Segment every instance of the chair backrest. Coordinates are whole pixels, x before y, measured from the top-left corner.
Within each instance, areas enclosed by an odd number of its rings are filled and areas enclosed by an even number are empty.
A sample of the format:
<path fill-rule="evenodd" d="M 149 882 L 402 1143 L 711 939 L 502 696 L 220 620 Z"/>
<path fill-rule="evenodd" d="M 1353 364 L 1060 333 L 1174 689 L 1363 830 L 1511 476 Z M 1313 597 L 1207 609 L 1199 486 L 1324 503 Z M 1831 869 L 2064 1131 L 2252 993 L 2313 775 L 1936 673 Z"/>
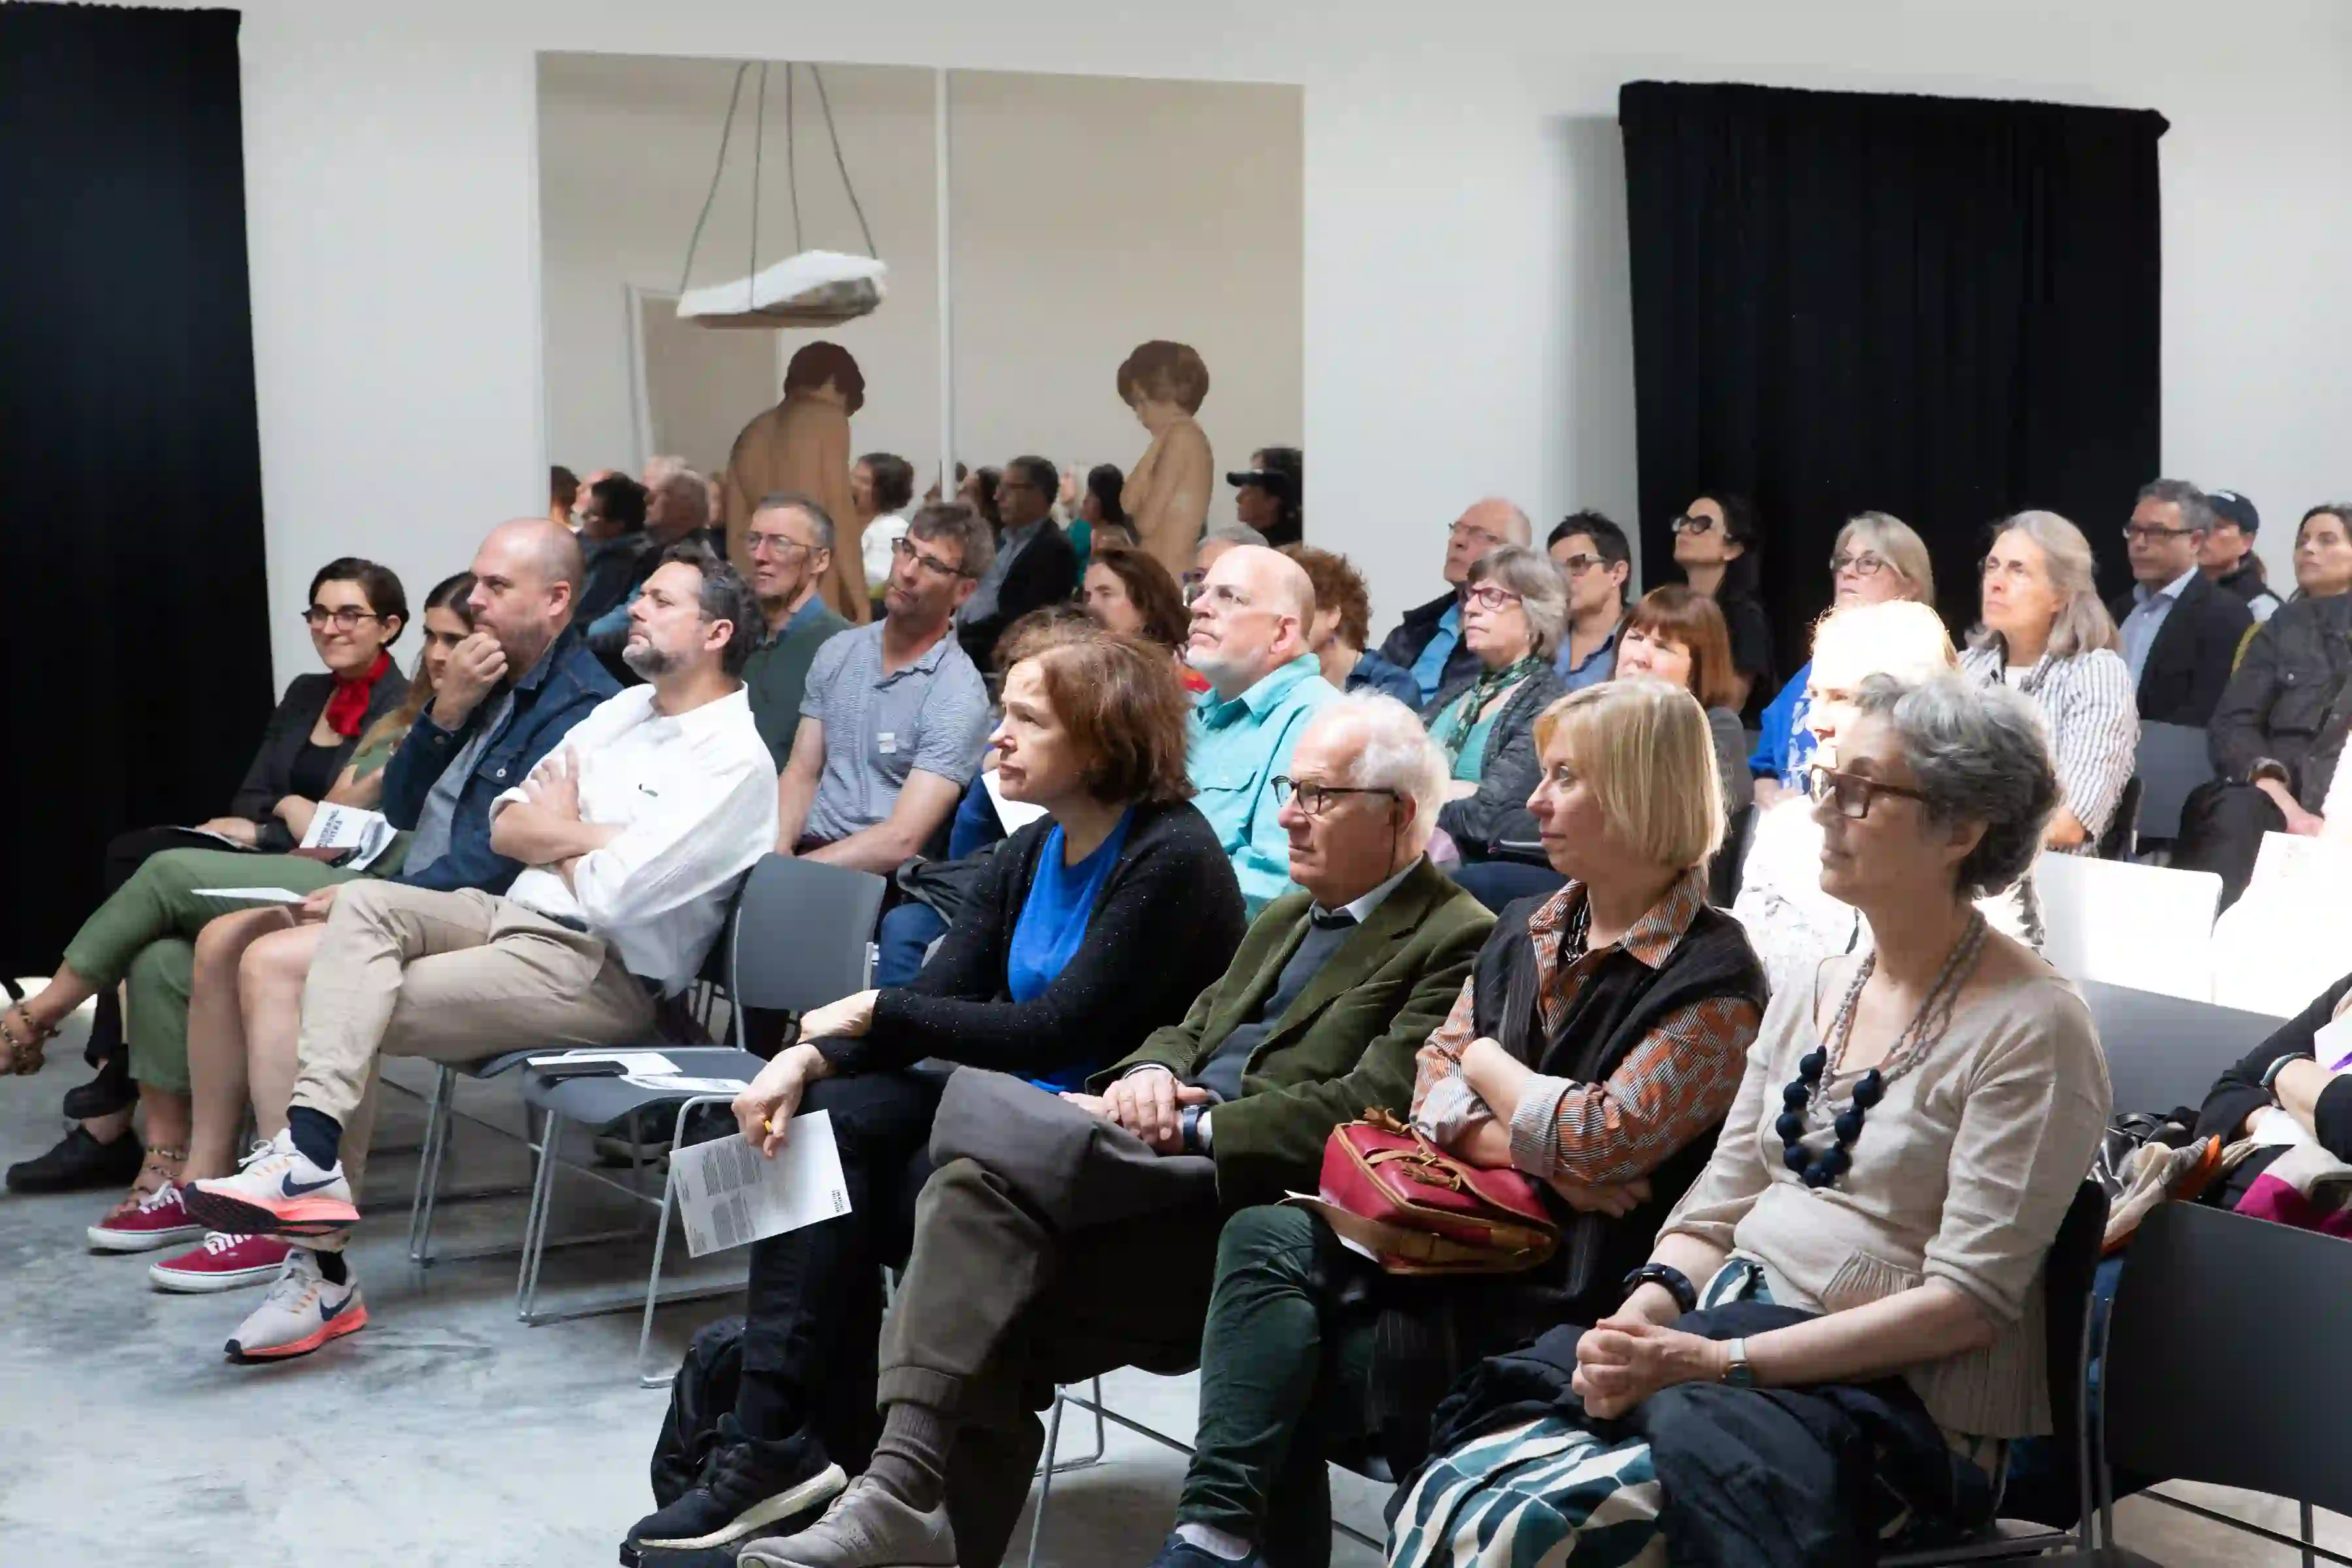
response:
<path fill-rule="evenodd" d="M 2214 997 L 2235 1005 L 2287 1017 L 2301 1009 L 2316 993 L 2352 968 L 2352 923 L 2342 919 L 2343 889 L 2352 882 L 2352 844 L 2270 832 L 2264 836 L 2252 877 L 2243 896 L 2217 921 L 2214 936 Z"/>
<path fill-rule="evenodd" d="M 2046 1368 L 2054 1437 L 2069 1455 L 2079 1458 L 2084 1390 L 2084 1334 L 2095 1275 L 2100 1259 L 2109 1206 L 2106 1192 L 2095 1179 L 2087 1179 L 2080 1185 L 2046 1256 L 2044 1272 Z M 2080 1463 L 2067 1465 L 2068 1493 L 2075 1507 L 2064 1517 L 2080 1518 L 2084 1502 Z"/>
<path fill-rule="evenodd" d="M 2094 1017 L 2107 1060 L 2116 1109 L 2120 1111 L 2167 1111 L 2179 1106 L 2198 1107 L 2221 1073 L 2276 1031 L 2281 1021 L 2268 1016 L 2097 982 L 2076 982 Z"/>
<path fill-rule="evenodd" d="M 1728 910 L 1736 900 L 1742 882 L 1746 847 L 1752 834 L 1756 808 L 1751 805 L 1742 806 L 1729 820 L 1722 844 L 1708 866 L 1709 899 L 1717 907 Z"/>
<path fill-rule="evenodd" d="M 884 878 L 864 871 L 772 853 L 754 866 L 743 889 L 730 937 L 729 986 L 739 1016 L 745 1007 L 802 1013 L 857 992 L 865 986 L 866 949 L 873 937 L 887 884 Z"/>
<path fill-rule="evenodd" d="M 2106 1464 L 2138 1474 L 2241 1488 L 2352 1513 L 2352 1474 L 2335 1442 L 2352 1406 L 2352 1358 L 2343 1355 L 2343 1303 L 2352 1300 L 2352 1247 L 2342 1240 L 2190 1204 L 2172 1202 L 2151 1212 L 2134 1237 L 2111 1314 L 2102 1377 Z"/>
<path fill-rule="evenodd" d="M 2113 816 L 2094 849 L 2098 858 L 2111 861 L 2129 858 L 2136 849 L 2141 805 L 2144 795 L 2144 782 L 2136 774 L 2126 781 Z"/>
<path fill-rule="evenodd" d="M 2071 855 L 2043 854 L 2032 872 L 2046 932 L 2042 954 L 2061 973 L 2076 981 L 2095 980 L 2200 1000 L 2211 995 L 2211 932 L 2221 890 L 2221 878 L 2213 874 Z"/>
<path fill-rule="evenodd" d="M 2135 771 L 2145 785 L 2140 802 L 2138 836 L 2146 840 L 2173 840 L 2179 837 L 2182 805 L 2190 792 L 2214 776 L 2206 731 L 2196 727 L 2145 721 L 2141 722 Z"/>

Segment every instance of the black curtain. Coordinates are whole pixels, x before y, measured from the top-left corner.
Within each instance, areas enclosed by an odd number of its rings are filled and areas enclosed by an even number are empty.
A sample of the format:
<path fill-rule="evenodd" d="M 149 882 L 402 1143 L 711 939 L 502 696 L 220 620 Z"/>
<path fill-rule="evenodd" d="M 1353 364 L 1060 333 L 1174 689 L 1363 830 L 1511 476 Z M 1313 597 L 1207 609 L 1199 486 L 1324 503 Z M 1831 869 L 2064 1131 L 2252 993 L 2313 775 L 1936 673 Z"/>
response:
<path fill-rule="evenodd" d="M 2120 534 L 2137 488 L 2159 471 L 2159 114 L 2033 103 L 1644 82 L 1622 88 L 1619 115 L 1627 168 L 1643 542 L 1650 583 L 1672 580 L 1670 521 L 1693 497 L 1715 486 L 1747 492 L 1763 517 L 1762 583 L 1784 676 L 1805 658 L 1810 624 L 1830 600 L 1828 557 L 1843 520 L 1860 510 L 1887 510 L 1909 522 L 1930 544 L 1941 609 L 1957 632 L 1973 625 L 1986 524 L 2029 506 L 2061 511 L 2084 529 L 2110 592 L 2129 582 Z"/>
<path fill-rule="evenodd" d="M 5 364 L 0 467 L 11 491 L 0 511 L 11 603 L 0 621 L 6 684 L 8 894 L 0 900 L 0 960 L 13 974 L 47 973 L 96 897 L 102 847 L 112 833 L 149 824 L 197 821 L 224 811 L 258 739 L 272 695 L 247 261 L 236 11 L 135 10 L 30 4 L 0 5 L 0 365 Z"/>

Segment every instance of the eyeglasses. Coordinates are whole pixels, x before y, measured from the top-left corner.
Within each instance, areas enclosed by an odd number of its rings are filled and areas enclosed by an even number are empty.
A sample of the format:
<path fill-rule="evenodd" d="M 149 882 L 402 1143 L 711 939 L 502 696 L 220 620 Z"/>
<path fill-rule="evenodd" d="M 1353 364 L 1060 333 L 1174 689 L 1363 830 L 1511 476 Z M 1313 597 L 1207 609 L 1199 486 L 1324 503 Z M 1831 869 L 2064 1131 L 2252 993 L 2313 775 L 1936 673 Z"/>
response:
<path fill-rule="evenodd" d="M 1212 586 L 1202 584 L 1188 585 L 1187 604 L 1198 603 L 1202 599 L 1211 600 L 1229 611 L 1249 608 L 1254 601 L 1229 584 L 1222 584 Z"/>
<path fill-rule="evenodd" d="M 793 552 L 810 552 L 817 546 L 795 540 L 783 533 L 752 531 L 744 535 L 749 552 L 759 555 L 763 550 L 789 558 Z"/>
<path fill-rule="evenodd" d="M 1466 592 L 1465 598 L 1466 602 L 1488 612 L 1496 612 L 1522 602 L 1522 595 L 1491 584 L 1484 584 Z"/>
<path fill-rule="evenodd" d="M 1579 553 L 1558 559 L 1555 564 L 1570 577 L 1580 577 L 1591 570 L 1603 563 L 1603 558 L 1594 553 Z"/>
<path fill-rule="evenodd" d="M 2122 535 L 2127 542 L 2147 543 L 2179 537 L 2199 531 L 2190 528 L 2166 528 L 2130 522 L 2122 529 Z"/>
<path fill-rule="evenodd" d="M 1703 515 L 1685 514 L 1673 520 L 1670 524 L 1670 531 L 1676 533 L 1689 533 L 1695 535 L 1703 535 L 1712 531 L 1716 526 L 1716 519 Z"/>
<path fill-rule="evenodd" d="M 1815 763 L 1808 772 L 1809 796 L 1817 803 L 1829 799 L 1840 816 L 1855 820 L 1866 819 L 1874 799 L 1883 794 L 1924 802 L 1927 799 L 1924 793 L 1915 788 L 1889 784 Z"/>
<path fill-rule="evenodd" d="M 1464 521 L 1458 521 L 1449 527 L 1449 538 L 1455 540 L 1469 540 L 1491 547 L 1503 543 L 1501 536 Z"/>
<path fill-rule="evenodd" d="M 899 560 L 912 560 L 936 576 L 942 578 L 975 578 L 977 574 L 951 565 L 919 549 L 910 538 L 903 536 L 893 542 L 894 556 Z"/>
<path fill-rule="evenodd" d="M 1874 576 L 1887 566 L 1886 563 L 1877 556 L 1866 552 L 1836 554 L 1830 559 L 1829 565 L 1833 576 L 1850 571 L 1859 576 L 1866 578 Z"/>
<path fill-rule="evenodd" d="M 374 614 L 350 606 L 343 606 L 330 610 L 323 606 L 314 605 L 301 614 L 301 618 L 313 630 L 322 629 L 331 620 L 338 630 L 347 632 L 354 630 L 362 620 L 379 620 L 383 618 Z"/>
<path fill-rule="evenodd" d="M 1286 776 L 1277 776 L 1270 782 L 1277 805 L 1285 805 L 1296 795 L 1301 812 L 1311 817 L 1320 817 L 1335 797 L 1349 795 L 1384 795 L 1393 800 L 1401 797 L 1395 789 L 1385 787 L 1333 786 L 1312 781 L 1296 781 Z"/>

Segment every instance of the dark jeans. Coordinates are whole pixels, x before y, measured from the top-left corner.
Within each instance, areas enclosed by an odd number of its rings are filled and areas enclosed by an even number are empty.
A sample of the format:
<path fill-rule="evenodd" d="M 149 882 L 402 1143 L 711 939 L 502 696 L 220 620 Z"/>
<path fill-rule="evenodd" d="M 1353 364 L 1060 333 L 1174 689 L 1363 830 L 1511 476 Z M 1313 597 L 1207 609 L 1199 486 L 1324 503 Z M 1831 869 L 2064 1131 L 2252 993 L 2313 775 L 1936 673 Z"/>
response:
<path fill-rule="evenodd" d="M 877 988 L 902 987 L 911 982 L 920 971 L 930 945 L 947 932 L 948 923 L 928 905 L 911 900 L 890 910 L 880 918 L 877 941 L 877 953 L 872 982 Z"/>
<path fill-rule="evenodd" d="M 785 1412 L 781 1421 L 754 1395 L 739 1401 L 738 1415 L 751 1436 L 809 1444 L 812 1470 L 831 1459 L 854 1475 L 864 1469 L 880 1429 L 875 1393 L 876 1355 L 884 1306 L 881 1269 L 904 1263 L 910 1248 L 916 1200 L 931 1170 L 927 1147 L 944 1079 L 916 1072 L 880 1072 L 828 1079 L 811 1088 L 801 1110 L 829 1111 L 852 1207 L 847 1215 L 752 1244 L 743 1351 L 746 1388 L 757 1378 Z"/>
<path fill-rule="evenodd" d="M 1500 860 L 1465 861 L 1451 869 L 1452 879 L 1492 912 L 1498 913 L 1509 903 L 1528 896 L 1549 896 L 1565 885 L 1566 878 L 1549 867 L 1525 862 Z"/>
<path fill-rule="evenodd" d="M 2179 836 L 2172 862 L 2178 868 L 2215 872 L 2222 879 L 2221 909 L 2231 907 L 2247 889 L 2265 832 L 2285 832 L 2284 816 L 2268 795 L 2254 786 L 2213 780 L 2196 787 L 2183 804 Z"/>

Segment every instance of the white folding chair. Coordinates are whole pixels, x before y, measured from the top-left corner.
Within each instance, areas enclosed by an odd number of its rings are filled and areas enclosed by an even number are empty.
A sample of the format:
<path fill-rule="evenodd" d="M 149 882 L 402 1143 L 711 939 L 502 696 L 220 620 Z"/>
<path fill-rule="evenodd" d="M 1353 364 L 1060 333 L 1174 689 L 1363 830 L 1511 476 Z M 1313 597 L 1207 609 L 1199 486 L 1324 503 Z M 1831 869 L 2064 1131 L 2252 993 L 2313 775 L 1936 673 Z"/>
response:
<path fill-rule="evenodd" d="M 2067 855 L 2044 854 L 2032 872 L 2046 931 L 2042 955 L 2061 973 L 2076 981 L 2095 981 L 2200 1001 L 2210 999 L 2213 984 L 2212 932 L 2222 884 L 2217 875 Z"/>

